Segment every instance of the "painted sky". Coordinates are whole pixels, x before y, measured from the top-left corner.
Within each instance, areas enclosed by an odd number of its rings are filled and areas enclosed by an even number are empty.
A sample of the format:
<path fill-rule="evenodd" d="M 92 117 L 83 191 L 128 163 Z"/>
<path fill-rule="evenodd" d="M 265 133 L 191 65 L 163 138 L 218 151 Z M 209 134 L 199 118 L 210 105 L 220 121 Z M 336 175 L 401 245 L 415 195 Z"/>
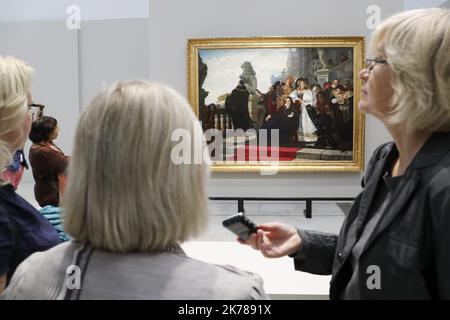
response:
<path fill-rule="evenodd" d="M 204 83 L 203 88 L 210 93 L 205 102 L 206 104 L 217 103 L 217 97 L 230 92 L 237 86 L 242 71 L 241 66 L 243 62 L 250 61 L 256 73 L 258 89 L 263 93 L 267 92 L 270 85 L 271 76 L 279 74 L 282 70 L 286 68 L 289 49 L 220 49 L 218 50 L 200 50 L 200 55 L 203 61 L 208 67 L 208 73 Z"/>

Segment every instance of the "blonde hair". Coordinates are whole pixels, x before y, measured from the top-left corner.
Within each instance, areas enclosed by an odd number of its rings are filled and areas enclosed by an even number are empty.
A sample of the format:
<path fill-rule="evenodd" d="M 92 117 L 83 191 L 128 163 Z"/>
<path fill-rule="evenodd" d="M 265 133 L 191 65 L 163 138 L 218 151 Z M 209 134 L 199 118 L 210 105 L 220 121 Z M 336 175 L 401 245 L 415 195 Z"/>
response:
<path fill-rule="evenodd" d="M 175 165 L 171 160 L 171 153 L 175 142 L 170 141 L 172 132 L 177 129 L 185 129 L 193 136 L 195 130 L 201 130 L 198 120 L 185 99 L 173 90 L 160 84 L 138 81 L 116 83 L 97 96 L 81 116 L 76 133 L 75 145 L 69 168 L 68 186 L 62 203 L 66 213 L 65 230 L 76 239 L 89 242 L 95 247 L 114 252 L 147 251 L 163 249 L 176 244 L 198 234 L 205 225 L 207 217 L 207 199 L 205 189 L 205 180 L 208 173 L 208 163 Z"/>
<path fill-rule="evenodd" d="M 0 56 L 0 172 L 9 164 L 12 154 L 15 150 L 10 150 L 16 141 L 8 141 L 6 135 L 18 129 L 27 111 L 27 95 L 30 89 L 31 81 L 31 76 L 34 70 L 23 61 L 14 57 L 8 56 Z M 5 184 L 0 178 L 0 185 Z"/>
<path fill-rule="evenodd" d="M 441 8 L 433 8 L 407 11 L 391 16 L 376 28 L 372 37 L 371 44 L 373 51 L 386 56 L 387 61 L 394 75 L 394 94 L 392 102 L 393 107 L 389 120 L 392 124 L 405 122 L 409 128 L 434 132 L 450 130 L 450 10 Z"/>

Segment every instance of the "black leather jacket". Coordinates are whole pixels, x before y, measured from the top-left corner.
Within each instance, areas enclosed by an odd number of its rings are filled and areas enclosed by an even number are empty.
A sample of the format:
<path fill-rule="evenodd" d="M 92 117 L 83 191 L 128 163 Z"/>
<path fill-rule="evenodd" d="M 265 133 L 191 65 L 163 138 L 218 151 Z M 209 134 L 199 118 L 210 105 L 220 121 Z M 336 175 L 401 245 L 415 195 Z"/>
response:
<path fill-rule="evenodd" d="M 415 157 L 405 173 L 405 177 L 394 193 L 392 202 L 383 214 L 381 221 L 376 227 L 362 253 L 359 263 L 359 286 L 361 299 L 450 299 L 450 133 L 435 133 L 429 139 Z M 399 154 L 394 143 L 388 143 L 379 147 L 373 154 L 362 182 L 363 191 L 355 200 L 354 204 L 343 224 L 339 236 L 319 232 L 299 230 L 303 243 L 301 250 L 294 256 L 294 265 L 297 270 L 318 274 L 332 274 L 330 286 L 330 298 L 339 300 L 351 276 L 351 267 L 348 259 L 352 249 L 363 229 L 378 183 L 386 171 L 387 166 L 391 165 Z M 378 266 L 380 271 L 381 289 L 369 289 L 367 281 L 371 274 L 366 269 L 373 265 Z"/>

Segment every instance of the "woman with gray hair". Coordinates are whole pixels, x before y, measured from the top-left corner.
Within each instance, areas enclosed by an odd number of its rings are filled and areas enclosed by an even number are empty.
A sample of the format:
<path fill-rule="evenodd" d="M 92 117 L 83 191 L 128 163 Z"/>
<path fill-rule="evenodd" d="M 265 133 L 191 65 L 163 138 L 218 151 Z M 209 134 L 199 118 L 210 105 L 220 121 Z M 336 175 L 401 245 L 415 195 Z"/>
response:
<path fill-rule="evenodd" d="M 227 266 L 211 265 L 188 257 L 180 247 L 180 243 L 198 234 L 205 225 L 207 217 L 207 202 L 205 182 L 208 172 L 208 163 L 202 160 L 200 164 L 180 163 L 175 151 L 178 144 L 171 136 L 177 132 L 184 132 L 192 138 L 202 129 L 186 100 L 173 90 L 162 85 L 139 81 L 117 83 L 97 96 L 89 107 L 83 112 L 77 128 L 73 157 L 69 166 L 68 188 L 63 198 L 63 206 L 66 214 L 65 231 L 78 241 L 63 244 L 44 253 L 33 255 L 20 266 L 5 294 L 5 299 L 260 299 L 265 297 L 261 277 Z M 201 155 L 205 145 L 199 141 Z M 66 270 L 70 270 L 70 277 L 66 279 Z M 68 282 L 75 285 L 67 286 Z"/>
<path fill-rule="evenodd" d="M 261 251 L 264 256 L 274 258 L 288 255 L 294 259 L 295 269 L 317 274 L 332 274 L 330 293 L 331 299 L 450 299 L 450 78 L 450 10 L 434 8 L 403 12 L 389 18 L 376 28 L 371 41 L 371 46 L 374 57 L 367 59 L 366 68 L 358 74 L 364 82 L 359 108 L 382 122 L 393 138 L 393 142 L 383 144 L 375 150 L 362 181 L 363 191 L 356 199 L 345 220 L 339 235 L 297 229 L 277 222 L 263 225 L 246 243 Z"/>

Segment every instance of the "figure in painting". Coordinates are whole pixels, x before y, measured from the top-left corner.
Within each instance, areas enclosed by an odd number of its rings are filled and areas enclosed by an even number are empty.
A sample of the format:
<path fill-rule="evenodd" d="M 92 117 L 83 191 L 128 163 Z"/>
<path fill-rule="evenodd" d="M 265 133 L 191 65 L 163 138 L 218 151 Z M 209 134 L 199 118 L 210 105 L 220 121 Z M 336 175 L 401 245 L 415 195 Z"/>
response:
<path fill-rule="evenodd" d="M 290 95 L 294 102 L 295 103 L 299 103 L 301 107 L 301 115 L 299 118 L 299 123 L 301 127 L 303 141 L 308 143 L 312 143 L 317 141 L 317 135 L 316 137 L 317 128 L 313 121 L 315 117 L 313 104 L 314 100 L 312 91 L 309 89 L 307 80 L 299 77 L 296 81 L 297 88 Z"/>
<path fill-rule="evenodd" d="M 238 85 L 226 99 L 225 102 L 225 109 L 227 113 L 231 116 L 234 128 L 237 129 L 243 129 L 244 131 L 248 130 L 251 126 L 251 120 L 248 108 L 248 104 L 249 98 L 250 93 L 245 85 L 243 80 L 240 80 Z"/>

